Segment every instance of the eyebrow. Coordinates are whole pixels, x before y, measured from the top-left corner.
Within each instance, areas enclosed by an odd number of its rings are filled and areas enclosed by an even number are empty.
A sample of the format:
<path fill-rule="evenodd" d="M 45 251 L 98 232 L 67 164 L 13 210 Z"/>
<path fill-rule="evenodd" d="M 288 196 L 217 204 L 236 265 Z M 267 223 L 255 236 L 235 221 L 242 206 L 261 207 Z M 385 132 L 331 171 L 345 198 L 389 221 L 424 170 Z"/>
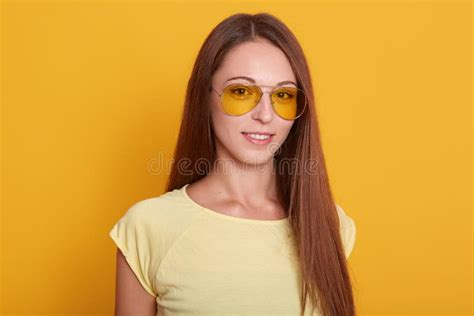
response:
<path fill-rule="evenodd" d="M 251 82 L 255 84 L 257 82 L 252 78 L 244 76 L 235 76 L 237 77 L 232 77 L 226 80 L 225 82 L 226 82 L 237 79 L 243 79 Z M 284 81 L 277 83 L 277 86 L 280 86 L 286 84 L 294 84 L 296 86 L 298 85 L 295 82 L 287 80 L 288 81 Z"/>

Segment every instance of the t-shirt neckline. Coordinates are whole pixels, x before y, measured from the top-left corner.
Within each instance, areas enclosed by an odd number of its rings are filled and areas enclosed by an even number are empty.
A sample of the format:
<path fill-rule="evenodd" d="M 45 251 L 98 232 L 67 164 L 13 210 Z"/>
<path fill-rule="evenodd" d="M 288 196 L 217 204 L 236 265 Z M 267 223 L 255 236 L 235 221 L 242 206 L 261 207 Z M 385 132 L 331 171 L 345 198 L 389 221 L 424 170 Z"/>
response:
<path fill-rule="evenodd" d="M 282 219 L 274 220 L 262 220 L 246 218 L 238 217 L 225 214 L 216 211 L 202 206 L 190 198 L 186 191 L 186 187 L 190 185 L 186 183 L 180 190 L 187 201 L 207 214 L 224 220 L 228 220 L 236 222 L 264 225 L 285 225 L 288 221 L 288 217 Z"/>

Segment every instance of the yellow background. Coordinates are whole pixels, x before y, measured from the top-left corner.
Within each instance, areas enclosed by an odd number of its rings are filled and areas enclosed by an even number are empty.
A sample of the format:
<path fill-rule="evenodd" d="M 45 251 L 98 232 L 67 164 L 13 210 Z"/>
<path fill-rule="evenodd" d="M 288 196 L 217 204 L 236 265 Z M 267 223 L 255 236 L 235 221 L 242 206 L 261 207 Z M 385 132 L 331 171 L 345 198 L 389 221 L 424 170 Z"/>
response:
<path fill-rule="evenodd" d="M 107 235 L 112 226 L 133 202 L 163 193 L 167 173 L 156 169 L 158 164 L 171 158 L 177 136 L 186 86 L 197 51 L 212 28 L 224 18 L 236 12 L 269 12 L 281 18 L 299 38 L 310 64 L 331 180 L 337 201 L 357 223 L 357 241 L 349 261 L 359 315 L 472 315 L 472 237 L 472 61 L 472 10 L 470 2 L 451 1 L 345 2 L 235 1 L 217 2 L 81 1 L 4 1 L 2 7 L 2 240 L 1 315 L 112 315 L 114 302 L 115 246 Z"/>

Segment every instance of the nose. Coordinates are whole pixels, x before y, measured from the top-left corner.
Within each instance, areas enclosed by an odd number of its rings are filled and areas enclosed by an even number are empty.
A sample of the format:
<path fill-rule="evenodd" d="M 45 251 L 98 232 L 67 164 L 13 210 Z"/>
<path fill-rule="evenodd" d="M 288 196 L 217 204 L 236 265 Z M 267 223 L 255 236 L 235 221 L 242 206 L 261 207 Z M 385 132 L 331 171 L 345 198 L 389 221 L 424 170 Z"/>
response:
<path fill-rule="evenodd" d="M 253 110 L 252 113 L 252 118 L 258 120 L 259 120 L 265 123 L 270 121 L 273 119 L 273 115 L 274 115 L 273 109 L 269 95 L 270 95 L 270 92 L 263 92 L 258 104 L 257 105 Z"/>

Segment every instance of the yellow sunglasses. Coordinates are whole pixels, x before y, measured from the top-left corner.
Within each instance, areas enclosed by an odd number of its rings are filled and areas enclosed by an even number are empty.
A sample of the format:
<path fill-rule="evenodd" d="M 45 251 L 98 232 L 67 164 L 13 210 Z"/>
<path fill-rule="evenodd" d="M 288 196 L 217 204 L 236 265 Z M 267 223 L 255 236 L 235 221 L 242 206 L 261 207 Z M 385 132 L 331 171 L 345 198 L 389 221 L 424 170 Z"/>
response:
<path fill-rule="evenodd" d="M 227 115 L 239 116 L 249 112 L 258 104 L 263 94 L 263 93 L 260 87 L 272 87 L 273 89 L 269 92 L 271 103 L 276 114 L 286 120 L 294 120 L 301 116 L 307 104 L 307 99 L 304 91 L 296 87 L 262 86 L 243 84 L 230 84 L 224 88 L 222 93 L 218 93 L 211 85 L 211 89 L 219 95 L 223 110 Z"/>

